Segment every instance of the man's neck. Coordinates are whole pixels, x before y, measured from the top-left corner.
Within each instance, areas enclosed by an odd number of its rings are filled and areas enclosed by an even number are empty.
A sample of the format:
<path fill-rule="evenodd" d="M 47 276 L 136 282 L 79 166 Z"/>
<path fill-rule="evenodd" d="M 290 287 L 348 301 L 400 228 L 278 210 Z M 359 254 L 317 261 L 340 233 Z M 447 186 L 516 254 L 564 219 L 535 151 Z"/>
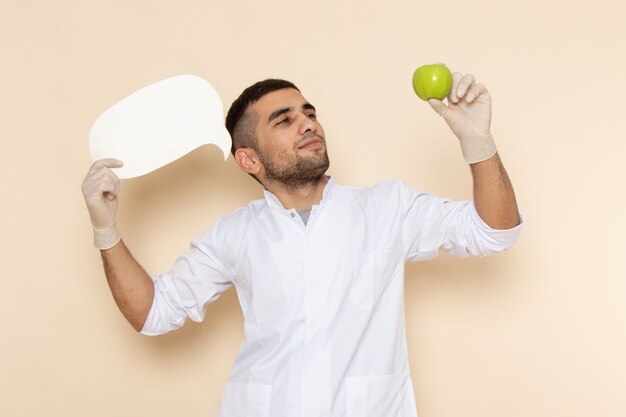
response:
<path fill-rule="evenodd" d="M 322 198 L 324 189 L 330 177 L 324 174 L 318 182 L 304 185 L 295 188 L 286 186 L 282 183 L 272 182 L 265 185 L 266 189 L 277 197 L 285 209 L 307 210 L 311 210 L 313 205 L 318 205 Z"/>

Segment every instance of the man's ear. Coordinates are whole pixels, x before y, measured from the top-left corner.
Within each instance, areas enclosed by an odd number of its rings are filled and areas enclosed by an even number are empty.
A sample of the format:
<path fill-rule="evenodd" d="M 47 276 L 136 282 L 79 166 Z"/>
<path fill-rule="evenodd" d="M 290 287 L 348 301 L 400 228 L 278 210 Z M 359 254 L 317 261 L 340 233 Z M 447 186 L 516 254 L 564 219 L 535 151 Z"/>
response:
<path fill-rule="evenodd" d="M 238 148 L 235 152 L 235 160 L 239 167 L 248 173 L 255 176 L 259 174 L 262 170 L 262 166 L 255 150 L 251 148 Z"/>

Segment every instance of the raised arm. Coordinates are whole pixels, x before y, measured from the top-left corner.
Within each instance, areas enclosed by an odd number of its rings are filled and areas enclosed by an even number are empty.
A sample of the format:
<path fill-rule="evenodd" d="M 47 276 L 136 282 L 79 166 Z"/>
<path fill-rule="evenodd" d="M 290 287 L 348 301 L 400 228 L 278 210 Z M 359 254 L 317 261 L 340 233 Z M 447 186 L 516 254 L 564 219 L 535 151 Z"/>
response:
<path fill-rule="evenodd" d="M 520 218 L 513 188 L 503 165 L 497 152 L 494 156 L 484 161 L 476 163 L 470 165 L 473 177 L 473 188 L 474 204 L 481 219 L 491 227 L 495 229 L 510 229 L 520 224 Z"/>
<path fill-rule="evenodd" d="M 453 75 L 453 87 L 447 98 L 447 105 L 437 99 L 430 99 L 429 104 L 447 123 L 460 142 L 464 158 L 470 164 L 473 177 L 473 189 L 474 203 L 477 211 L 482 220 L 494 229 L 508 229 L 516 226 L 521 222 L 514 193 L 511 183 L 499 157 L 490 129 L 492 110 L 492 103 L 489 93 L 484 85 L 476 82 L 473 75 L 456 72 Z"/>
<path fill-rule="evenodd" d="M 105 159 L 94 162 L 82 184 L 82 190 L 92 223 L 94 234 L 94 245 L 100 250 L 108 283 L 115 301 L 123 315 L 137 331 L 141 331 L 150 310 L 154 296 L 154 286 L 151 278 L 134 258 L 121 239 L 116 228 L 115 221 L 120 187 L 119 180 L 110 168 L 122 167 L 122 162 L 114 159 Z"/>

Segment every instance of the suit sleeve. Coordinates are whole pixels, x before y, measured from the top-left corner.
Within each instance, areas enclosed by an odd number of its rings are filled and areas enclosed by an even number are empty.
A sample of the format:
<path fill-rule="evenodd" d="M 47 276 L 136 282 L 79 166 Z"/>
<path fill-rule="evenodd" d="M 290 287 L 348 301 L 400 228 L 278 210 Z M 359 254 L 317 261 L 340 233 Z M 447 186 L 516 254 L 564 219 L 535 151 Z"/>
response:
<path fill-rule="evenodd" d="M 153 277 L 155 293 L 152 306 L 141 333 L 145 335 L 160 335 L 181 327 L 188 316 L 193 321 L 199 322 L 203 320 L 205 313 L 206 305 L 216 300 L 227 290 L 232 286 L 231 272 L 224 262 L 224 257 L 220 255 L 221 245 L 217 236 L 216 226 L 193 240 L 189 251 L 178 258 L 173 267 L 168 273 Z"/>
<path fill-rule="evenodd" d="M 515 244 L 518 240 L 523 222 L 511 229 L 501 230 L 491 228 L 479 216 L 472 201 L 453 201 L 449 199 L 439 197 L 408 188 L 402 183 L 400 195 L 400 203 L 404 211 L 402 238 L 406 252 L 406 261 L 417 261 L 435 258 L 441 250 L 455 256 L 483 256 L 506 250 Z"/>

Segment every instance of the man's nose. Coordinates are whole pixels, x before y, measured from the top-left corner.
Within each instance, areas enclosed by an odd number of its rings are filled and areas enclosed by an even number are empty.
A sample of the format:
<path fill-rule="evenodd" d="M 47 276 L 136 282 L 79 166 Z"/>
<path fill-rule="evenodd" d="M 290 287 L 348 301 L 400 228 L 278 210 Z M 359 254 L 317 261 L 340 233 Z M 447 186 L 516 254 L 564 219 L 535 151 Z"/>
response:
<path fill-rule="evenodd" d="M 303 113 L 300 113 L 298 117 L 299 119 L 298 124 L 299 122 L 299 133 L 302 134 L 306 133 L 308 131 L 314 131 L 315 129 L 315 123 L 313 119 L 312 119 L 307 115 Z"/>

